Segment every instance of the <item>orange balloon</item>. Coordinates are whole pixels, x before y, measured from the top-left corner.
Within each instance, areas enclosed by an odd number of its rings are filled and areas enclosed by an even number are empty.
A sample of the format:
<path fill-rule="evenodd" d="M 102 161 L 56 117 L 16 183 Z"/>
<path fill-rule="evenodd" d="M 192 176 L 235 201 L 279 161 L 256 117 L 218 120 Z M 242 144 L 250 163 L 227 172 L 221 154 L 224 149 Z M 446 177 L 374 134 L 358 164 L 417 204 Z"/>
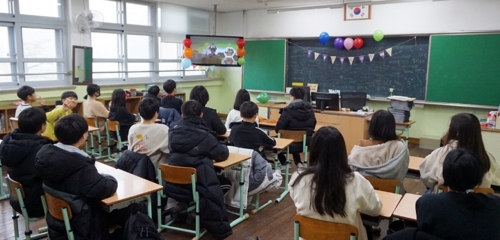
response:
<path fill-rule="evenodd" d="M 184 56 L 187 58 L 191 58 L 193 56 L 193 52 L 191 48 L 185 48 L 184 51 Z"/>
<path fill-rule="evenodd" d="M 244 56 L 246 52 L 245 49 L 241 48 L 240 47 L 237 51 L 238 58 L 239 57 L 243 57 Z"/>

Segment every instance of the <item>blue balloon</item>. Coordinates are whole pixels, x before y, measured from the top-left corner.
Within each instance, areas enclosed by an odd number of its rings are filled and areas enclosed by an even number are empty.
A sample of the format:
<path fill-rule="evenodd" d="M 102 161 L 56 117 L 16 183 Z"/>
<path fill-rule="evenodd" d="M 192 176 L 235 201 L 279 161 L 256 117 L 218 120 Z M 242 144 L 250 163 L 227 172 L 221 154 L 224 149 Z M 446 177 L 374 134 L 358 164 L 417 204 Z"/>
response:
<path fill-rule="evenodd" d="M 185 57 L 182 61 L 182 65 L 183 69 L 186 69 L 192 66 L 192 61 L 190 59 L 186 58 Z"/>
<path fill-rule="evenodd" d="M 322 32 L 319 37 L 319 41 L 324 45 L 328 43 L 329 39 L 329 34 L 325 32 Z"/>

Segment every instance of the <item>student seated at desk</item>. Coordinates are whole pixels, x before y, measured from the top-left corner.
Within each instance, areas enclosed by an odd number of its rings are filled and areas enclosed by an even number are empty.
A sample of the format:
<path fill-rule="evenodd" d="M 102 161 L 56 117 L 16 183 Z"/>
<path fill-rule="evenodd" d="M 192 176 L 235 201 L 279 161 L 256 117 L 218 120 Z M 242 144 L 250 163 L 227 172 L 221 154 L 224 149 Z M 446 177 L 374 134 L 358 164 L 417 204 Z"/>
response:
<path fill-rule="evenodd" d="M 220 144 L 212 132 L 205 124 L 202 118 L 203 114 L 202 112 L 203 108 L 201 104 L 194 100 L 189 100 L 182 105 L 182 114 L 183 120 L 176 126 L 170 129 L 168 137 L 169 141 L 170 155 L 167 163 L 174 166 L 191 167 L 196 168 L 197 172 L 197 190 L 200 196 L 200 211 L 201 225 L 205 228 L 218 239 L 224 239 L 232 234 L 232 230 L 228 218 L 224 202 L 224 194 L 231 188 L 231 182 L 226 178 L 217 174 L 214 168 L 213 161 L 223 161 L 227 159 L 229 155 L 227 146 Z M 191 185 L 186 185 L 166 184 L 165 189 L 167 196 L 183 203 L 190 203 L 192 196 L 191 189 Z M 225 188 L 224 193 L 222 188 Z"/>
<path fill-rule="evenodd" d="M 166 93 L 166 97 L 165 95 L 161 100 L 161 102 L 160 106 L 164 108 L 173 108 L 177 111 L 180 116 L 181 112 L 181 107 L 184 101 L 180 99 L 175 96 L 177 92 L 176 86 L 176 82 L 174 80 L 168 79 L 170 80 L 165 81 L 163 85 L 163 88 Z"/>
<path fill-rule="evenodd" d="M 247 101 L 240 105 L 240 111 L 242 122 L 234 126 L 233 127 L 230 134 L 229 139 L 230 144 L 236 147 L 251 149 L 258 152 L 267 160 L 261 148 L 264 147 L 272 147 L 276 145 L 276 141 L 254 125 L 255 119 L 257 118 L 258 110 L 258 106 L 254 103 L 250 101 Z"/>
<path fill-rule="evenodd" d="M 169 153 L 168 146 L 168 134 L 169 128 L 163 124 L 156 124 L 155 122 L 158 116 L 159 106 L 157 101 L 151 98 L 149 98 L 141 101 L 141 102 L 138 108 L 139 113 L 143 120 L 142 123 L 135 124 L 130 128 L 128 137 L 129 149 L 145 154 L 150 158 L 155 168 L 157 170 L 160 163 L 165 163 Z"/>
<path fill-rule="evenodd" d="M 32 103 L 36 102 L 37 98 L 37 96 L 35 92 L 35 89 L 30 86 L 25 85 L 25 86 L 20 87 L 17 92 L 17 96 L 23 101 L 16 109 L 14 118 L 18 118 L 19 114 L 24 110 L 32 107 Z M 39 100 L 42 107 L 45 112 L 49 112 L 49 108 L 45 105 L 45 101 L 44 100 L 40 95 Z"/>
<path fill-rule="evenodd" d="M 310 166 L 304 169 L 300 169 L 292 175 L 289 185 L 290 189 L 290 196 L 293 200 L 297 209 L 297 213 L 307 217 L 313 218 L 325 221 L 348 224 L 358 227 L 358 235 L 356 239 L 361 240 L 372 239 L 371 234 L 367 235 L 367 233 L 364 229 L 360 213 L 376 216 L 380 214 L 382 204 L 378 196 L 375 192 L 371 184 L 360 174 L 351 170 L 348 164 L 347 153 L 343 136 L 335 127 L 322 127 L 312 136 L 310 147 Z"/>
<path fill-rule="evenodd" d="M 305 94 L 303 89 L 299 87 L 293 87 L 290 91 L 290 97 L 291 101 L 289 105 L 279 111 L 281 115 L 278 120 L 275 129 L 276 133 L 280 130 L 305 130 L 307 134 L 308 138 L 313 134 L 316 124 L 316 120 L 314 112 L 311 104 L 302 100 Z M 294 143 L 290 145 L 290 153 L 293 155 L 294 161 L 297 167 L 302 167 L 302 162 L 300 158 L 300 152 L 302 152 L 302 143 Z M 285 153 L 279 153 L 278 157 L 283 166 L 286 162 L 286 158 Z"/>
<path fill-rule="evenodd" d="M 42 188 L 42 180 L 36 176 L 34 168 L 36 155 L 43 146 L 54 142 L 41 136 L 46 127 L 46 115 L 40 108 L 26 108 L 18 117 L 18 122 L 19 128 L 4 137 L 0 147 L 0 158 L 3 165 L 8 167 L 8 173 L 11 178 L 23 185 L 25 197 L 24 202 L 29 216 L 34 218 L 44 216 L 43 206 L 40 197 L 44 192 Z M 21 212 L 20 206 L 18 200 L 11 195 L 10 204 L 17 212 Z"/>
<path fill-rule="evenodd" d="M 72 109 L 76 107 L 77 103 L 78 97 L 76 93 L 72 91 L 65 91 L 61 96 L 62 106 L 58 106 L 51 111 L 46 113 L 47 119 L 47 125 L 46 129 L 42 135 L 54 141 L 57 141 L 54 131 L 54 127 L 59 119 L 72 113 Z"/>
<path fill-rule="evenodd" d="M 480 124 L 478 119 L 475 115 L 467 113 L 461 113 L 453 116 L 451 120 L 447 135 L 446 145 L 435 150 L 425 158 L 419 167 L 420 171 L 420 176 L 425 186 L 434 192 L 437 192 L 437 186 L 443 184 L 443 179 L 441 175 L 443 162 L 447 154 L 452 150 L 458 148 L 463 148 L 469 150 L 480 158 L 482 166 L 486 168 L 487 172 L 484 176 L 482 181 L 479 186 L 489 188 L 493 182 L 494 185 L 500 185 L 500 167 L 492 155 L 486 152 L 483 142 L 481 134 Z"/>
<path fill-rule="evenodd" d="M 215 109 L 205 107 L 209 100 L 209 94 L 205 87 L 200 85 L 196 85 L 191 91 L 190 96 L 190 100 L 195 100 L 199 102 L 203 107 L 203 115 L 202 117 L 205 122 L 207 127 L 213 131 L 218 135 L 222 135 L 226 133 L 226 128 L 222 122 Z"/>
<path fill-rule="evenodd" d="M 154 86 L 149 87 L 147 91 L 144 95 L 141 101 L 145 100 L 146 99 L 152 99 L 156 101 L 157 101 L 158 105 L 162 104 L 161 103 L 161 96 L 160 89 L 158 86 L 154 85 Z"/>
<path fill-rule="evenodd" d="M 112 98 L 109 115 L 109 120 L 118 121 L 120 129 L 119 133 L 122 141 L 125 141 L 128 137 L 130 127 L 136 122 L 141 120 L 140 118 L 129 111 L 126 106 L 126 95 L 124 89 L 115 89 L 112 94 Z"/>
<path fill-rule="evenodd" d="M 107 215 L 99 206 L 101 200 L 106 198 L 114 194 L 117 188 L 117 181 L 112 176 L 102 175 L 98 173 L 94 165 L 96 161 L 83 151 L 79 149 L 86 141 L 88 134 L 88 126 L 84 118 L 77 114 L 72 114 L 59 120 L 55 126 L 55 134 L 60 143 L 53 145 L 46 145 L 41 148 L 37 155 L 34 167 L 37 175 L 43 180 L 43 187 L 46 192 L 57 198 L 65 200 L 72 208 L 73 218 L 70 223 L 76 239 L 108 239 L 108 222 Z M 47 213 L 46 220 L 48 227 L 48 232 L 51 239 L 65 239 L 66 237 L 64 222 L 57 220 Z"/>
<path fill-rule="evenodd" d="M 396 124 L 394 116 L 388 110 L 379 110 L 373 114 L 369 128 L 370 140 L 360 140 L 359 144 L 354 146 L 348 158 L 349 164 L 353 170 L 358 172 L 365 176 L 371 176 L 379 178 L 398 179 L 403 183 L 404 178 L 408 170 L 409 158 L 409 151 L 405 142 L 396 135 Z"/>
<path fill-rule="evenodd" d="M 474 193 L 473 189 L 481 184 L 487 171 L 482 162 L 475 154 L 465 149 L 458 148 L 450 151 L 446 156 L 443 165 L 442 175 L 444 179 L 444 185 L 448 187 L 449 192 L 437 194 L 427 194 L 418 199 L 416 203 L 417 225 L 417 229 L 407 229 L 390 235 L 385 239 L 392 240 L 405 240 L 410 239 L 421 231 L 443 239 L 464 240 L 481 240 L 500 239 L 500 197 L 490 194 Z"/>
<path fill-rule="evenodd" d="M 103 103 L 96 100 L 100 95 L 100 87 L 96 84 L 89 84 L 87 87 L 87 95 L 83 98 L 87 100 L 83 103 L 84 107 L 84 118 L 94 118 L 97 120 L 100 131 L 103 133 L 105 132 L 105 126 L 106 120 L 109 116 L 109 112 L 106 108 Z"/>
<path fill-rule="evenodd" d="M 247 90 L 243 89 L 239 89 L 237 93 L 235 99 L 233 107 L 228 114 L 226 119 L 225 124 L 226 129 L 232 129 L 233 124 L 238 124 L 242 122 L 242 118 L 240 112 L 240 106 L 245 102 L 250 101 L 250 95 Z M 258 118 L 255 118 L 255 122 L 257 127 L 258 127 Z"/>

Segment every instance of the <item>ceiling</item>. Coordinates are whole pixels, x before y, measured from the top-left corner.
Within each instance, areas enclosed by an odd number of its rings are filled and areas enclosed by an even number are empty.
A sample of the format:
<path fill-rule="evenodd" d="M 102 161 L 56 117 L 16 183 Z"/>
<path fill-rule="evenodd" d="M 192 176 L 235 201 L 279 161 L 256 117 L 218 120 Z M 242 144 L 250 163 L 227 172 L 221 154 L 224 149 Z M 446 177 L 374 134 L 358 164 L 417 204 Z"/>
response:
<path fill-rule="evenodd" d="M 214 5 L 217 5 L 217 12 L 227 12 L 244 10 L 261 9 L 304 6 L 319 5 L 333 4 L 342 2 L 342 0 L 159 0 L 159 2 L 163 2 L 209 10 L 214 10 Z"/>

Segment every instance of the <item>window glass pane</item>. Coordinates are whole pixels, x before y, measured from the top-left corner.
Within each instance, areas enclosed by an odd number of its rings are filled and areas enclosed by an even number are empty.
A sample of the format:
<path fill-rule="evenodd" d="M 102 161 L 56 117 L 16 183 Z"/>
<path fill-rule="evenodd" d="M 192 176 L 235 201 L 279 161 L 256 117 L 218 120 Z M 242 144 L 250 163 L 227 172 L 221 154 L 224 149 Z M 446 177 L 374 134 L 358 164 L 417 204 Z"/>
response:
<path fill-rule="evenodd" d="M 194 67 L 192 66 L 188 68 L 187 68 L 185 72 L 185 76 L 198 76 L 205 75 L 206 73 L 203 69 L 202 71 L 202 66 L 198 66 Z"/>
<path fill-rule="evenodd" d="M 11 64 L 9 63 L 0 63 L 0 75 L 3 74 L 11 74 Z M 0 82 L 11 82 L 12 80 L 12 76 L 0 76 Z"/>
<path fill-rule="evenodd" d="M 20 13 L 23 14 L 40 16 L 53 17 L 60 17 L 59 13 L 61 5 L 59 0 L 19 0 L 19 3 Z"/>
<path fill-rule="evenodd" d="M 22 28 L 23 50 L 25 58 L 57 58 L 56 43 L 56 30 L 52 29 L 44 29 L 26 28 Z"/>
<path fill-rule="evenodd" d="M 56 73 L 58 68 L 57 67 L 57 63 L 25 63 L 25 73 Z M 58 74 L 49 74 L 47 75 L 26 75 L 25 77 L 26 81 L 40 81 L 53 80 L 57 80 L 58 78 Z"/>
<path fill-rule="evenodd" d="M 174 72 L 160 72 L 159 75 L 159 76 L 163 77 L 176 76 L 181 76 L 182 72 L 181 71 L 177 71 L 181 69 L 181 64 L 176 62 L 160 62 L 159 65 L 159 70 L 161 71 L 172 70 L 178 70 Z"/>
<path fill-rule="evenodd" d="M 147 26 L 151 25 L 150 20 L 150 7 L 146 5 L 135 4 L 131 3 L 126 3 L 126 18 L 127 24 L 143 25 L 147 25 Z"/>
<path fill-rule="evenodd" d="M 95 73 L 98 72 L 118 72 L 119 70 L 119 63 L 115 63 L 111 62 L 112 63 L 102 62 L 93 62 L 92 66 L 93 74 L 93 78 L 97 79 L 108 78 L 120 78 L 120 77 L 119 73 Z"/>
<path fill-rule="evenodd" d="M 96 0 L 89 0 L 90 9 L 95 10 L 103 14 L 104 20 L 103 19 L 104 22 L 113 23 L 119 23 L 118 16 L 118 4 L 116 1 Z"/>
<path fill-rule="evenodd" d="M 128 63 L 128 71 L 151 71 L 151 64 L 149 63 Z M 151 76 L 151 72 L 143 72 L 139 73 L 128 73 L 128 77 L 132 78 L 135 77 L 149 77 Z"/>
<path fill-rule="evenodd" d="M 151 57 L 151 41 L 152 37 L 148 36 L 140 35 L 127 35 L 127 50 L 128 58 L 131 59 L 150 59 Z"/>
<path fill-rule="evenodd" d="M 170 43 L 160 42 L 160 40 L 159 39 L 160 44 L 159 45 L 160 50 L 159 54 L 159 58 L 162 59 L 179 59 L 180 54 L 179 50 L 180 51 L 179 43 Z"/>
<path fill-rule="evenodd" d="M 118 52 L 119 44 L 119 34 L 109 33 L 104 33 L 92 32 L 91 35 L 91 42 L 93 49 L 93 58 L 108 58 L 115 59 L 119 58 L 119 50 Z"/>
<path fill-rule="evenodd" d="M 3 13 L 9 13 L 9 1 L 7 0 L 0 0 L 0 12 Z"/>
<path fill-rule="evenodd" d="M 9 42 L 9 38 L 8 29 L 7 27 L 0 27 L 0 58 L 10 58 Z"/>

